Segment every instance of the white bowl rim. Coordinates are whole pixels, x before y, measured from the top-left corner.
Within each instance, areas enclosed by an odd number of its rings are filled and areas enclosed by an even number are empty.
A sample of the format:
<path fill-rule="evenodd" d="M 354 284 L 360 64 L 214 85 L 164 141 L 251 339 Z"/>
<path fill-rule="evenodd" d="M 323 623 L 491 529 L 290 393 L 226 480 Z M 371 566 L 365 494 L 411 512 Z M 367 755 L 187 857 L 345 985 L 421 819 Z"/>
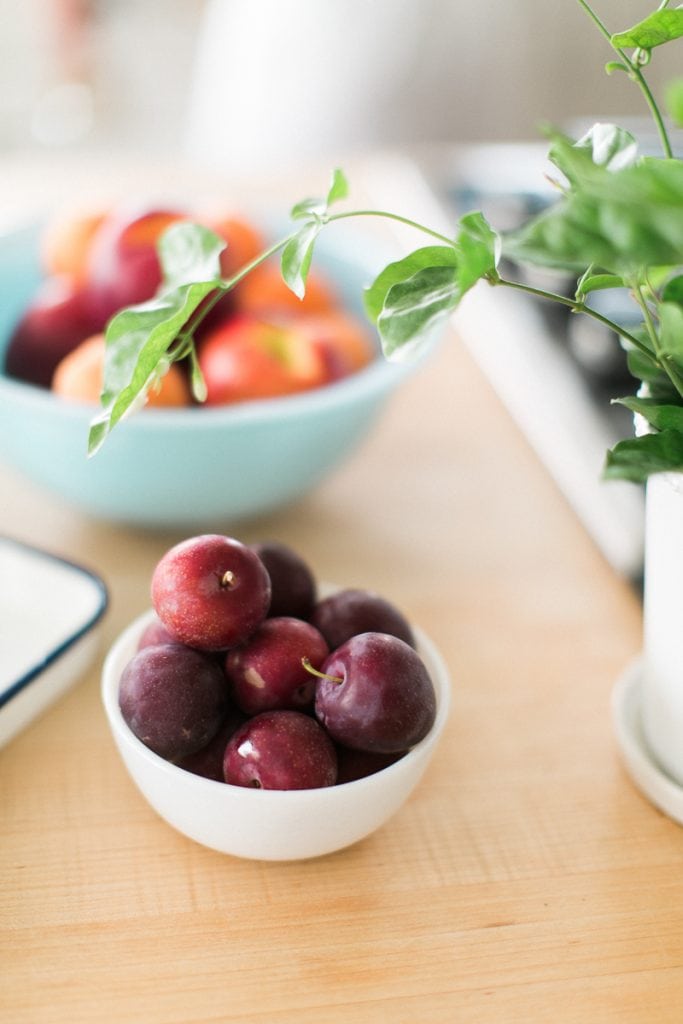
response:
<path fill-rule="evenodd" d="M 390 773 L 408 770 L 411 763 L 419 760 L 428 750 L 436 745 L 442 734 L 450 713 L 451 695 L 450 675 L 439 650 L 423 630 L 413 624 L 412 628 L 417 642 L 418 653 L 424 654 L 429 667 L 437 698 L 436 718 L 430 732 L 401 758 L 374 774 L 329 787 L 294 790 L 259 790 L 231 785 L 194 774 L 166 760 L 147 747 L 135 735 L 124 720 L 119 707 L 118 694 L 120 674 L 126 662 L 122 661 L 124 652 L 130 649 L 146 625 L 156 620 L 154 609 L 148 609 L 133 620 L 119 635 L 108 650 L 102 669 L 101 684 L 101 696 L 109 724 L 115 736 L 133 749 L 136 755 L 146 761 L 155 772 L 161 773 L 171 780 L 181 771 L 184 786 L 227 791 L 231 794 L 231 798 L 244 800 L 277 801 L 280 806 L 290 802 L 299 804 L 307 800 L 318 801 L 321 793 L 332 794 L 352 786 L 375 786 Z"/>

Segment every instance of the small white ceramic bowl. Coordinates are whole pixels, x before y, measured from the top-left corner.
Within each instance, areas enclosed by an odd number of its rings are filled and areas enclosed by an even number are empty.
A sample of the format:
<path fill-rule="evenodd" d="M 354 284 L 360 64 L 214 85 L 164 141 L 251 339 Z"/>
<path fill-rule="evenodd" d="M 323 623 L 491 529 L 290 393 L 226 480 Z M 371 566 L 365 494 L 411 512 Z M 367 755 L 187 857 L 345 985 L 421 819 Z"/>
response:
<path fill-rule="evenodd" d="M 336 851 L 357 842 L 384 824 L 402 805 L 419 782 L 435 750 L 448 717 L 450 701 L 450 679 L 445 665 L 435 646 L 422 631 L 414 629 L 420 653 L 435 685 L 437 701 L 437 718 L 429 735 L 398 761 L 372 776 L 332 787 L 293 791 L 271 791 L 242 788 L 203 778 L 171 764 L 152 752 L 132 733 L 122 717 L 118 702 L 119 681 L 124 667 L 136 651 L 139 636 L 155 613 L 149 612 L 136 619 L 116 640 L 105 659 L 102 678 L 102 699 L 114 739 L 130 776 L 155 811 L 174 828 L 204 846 L 243 858 L 277 861 L 312 858 Z"/>

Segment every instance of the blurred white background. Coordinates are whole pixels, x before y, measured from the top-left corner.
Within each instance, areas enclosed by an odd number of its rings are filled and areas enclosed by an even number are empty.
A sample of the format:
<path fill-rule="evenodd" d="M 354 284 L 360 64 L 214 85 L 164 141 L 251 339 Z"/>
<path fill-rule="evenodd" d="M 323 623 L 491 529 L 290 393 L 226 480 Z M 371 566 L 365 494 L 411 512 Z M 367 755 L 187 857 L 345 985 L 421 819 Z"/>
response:
<path fill-rule="evenodd" d="M 645 112 L 636 89 L 620 73 L 607 78 L 602 69 L 612 52 L 574 0 L 516 0 L 512 3 L 449 0 L 101 0 L 0 0 L 0 153 L 80 149 L 191 155 L 201 162 L 241 173 L 290 166 L 313 156 L 329 159 L 369 145 L 414 147 L 430 143 L 536 138 L 540 121 L 563 123 L 574 117 L 615 117 Z M 626 28 L 654 8 L 654 0 L 595 0 L 595 8 L 612 31 Z M 672 46 L 656 52 L 648 78 L 656 89 L 677 70 Z"/>

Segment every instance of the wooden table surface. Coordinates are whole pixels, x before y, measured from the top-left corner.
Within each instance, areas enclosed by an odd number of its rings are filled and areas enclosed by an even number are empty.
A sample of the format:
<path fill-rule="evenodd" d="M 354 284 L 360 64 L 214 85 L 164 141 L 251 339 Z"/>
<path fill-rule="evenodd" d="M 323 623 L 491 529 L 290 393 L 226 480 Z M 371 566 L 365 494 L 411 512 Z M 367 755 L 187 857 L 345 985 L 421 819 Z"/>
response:
<path fill-rule="evenodd" d="M 302 551 L 321 578 L 377 589 L 394 599 L 438 643 L 452 673 L 453 709 L 445 737 L 418 790 L 388 825 L 350 849 L 306 863 L 259 863 L 219 855 L 182 837 L 155 816 L 129 780 L 108 733 L 98 691 L 100 661 L 54 706 L 0 752 L 0 979 L 0 1018 L 8 1024 L 209 1024 L 350 1024 L 479 1024 L 680 1022 L 683 1002 L 683 832 L 641 798 L 620 767 L 610 722 L 610 690 L 640 645 L 641 615 L 637 598 L 599 555 L 453 332 L 394 400 L 365 444 L 321 486 L 295 506 L 238 528 L 241 539 L 278 538 Z M 148 602 L 149 577 L 158 557 L 182 536 L 93 522 L 4 468 L 0 470 L 0 530 L 98 569 L 108 584 L 112 601 L 102 629 L 104 647 Z"/>

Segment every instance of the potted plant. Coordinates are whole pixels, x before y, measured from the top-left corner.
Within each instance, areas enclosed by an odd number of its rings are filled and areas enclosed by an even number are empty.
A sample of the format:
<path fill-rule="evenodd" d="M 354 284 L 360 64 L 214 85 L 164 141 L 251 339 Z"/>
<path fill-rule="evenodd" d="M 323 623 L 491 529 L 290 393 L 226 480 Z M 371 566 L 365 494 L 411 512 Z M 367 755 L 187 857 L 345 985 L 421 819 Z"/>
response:
<path fill-rule="evenodd" d="M 640 155 L 636 137 L 618 125 L 597 124 L 576 142 L 554 128 L 547 129 L 550 160 L 557 170 L 557 201 L 515 231 L 499 234 L 477 210 L 461 217 L 450 237 L 398 214 L 380 210 L 338 210 L 336 204 L 348 195 L 344 175 L 336 170 L 325 198 L 303 200 L 292 209 L 292 231 L 228 280 L 220 279 L 219 256 L 223 242 L 199 225 L 175 224 L 159 241 L 165 281 L 156 300 L 117 313 L 107 328 L 107 359 L 102 406 L 90 429 L 90 451 L 95 453 L 113 427 L 173 360 L 190 356 L 195 394 L 202 398 L 203 384 L 194 357 L 194 329 L 213 304 L 263 260 L 279 254 L 285 283 L 301 298 L 319 232 L 341 219 L 364 216 L 389 217 L 422 230 L 429 243 L 384 268 L 365 293 L 365 303 L 388 359 L 404 357 L 450 317 L 469 290 L 479 283 L 522 290 L 608 325 L 619 338 L 635 383 L 633 394 L 616 400 L 632 410 L 639 429 L 607 453 L 604 476 L 647 484 L 644 661 L 620 699 L 637 700 L 648 748 L 637 745 L 637 721 L 624 741 L 629 757 L 635 749 L 640 767 L 656 779 L 649 793 L 676 816 L 677 810 L 661 796 L 662 784 L 675 799 L 683 783 L 683 649 L 679 621 L 683 592 L 683 162 L 674 156 L 668 124 L 646 81 L 646 69 L 655 48 L 683 36 L 683 8 L 670 8 L 667 0 L 627 31 L 610 33 L 586 0 L 576 0 L 614 51 L 606 71 L 627 75 L 641 91 L 661 144 L 661 155 Z M 574 294 L 558 294 L 504 276 L 502 258 L 570 272 L 577 279 Z M 642 319 L 637 330 L 612 322 L 591 306 L 591 297 L 598 289 L 627 289 Z M 673 81 L 665 96 L 670 121 L 683 125 L 683 81 Z"/>

